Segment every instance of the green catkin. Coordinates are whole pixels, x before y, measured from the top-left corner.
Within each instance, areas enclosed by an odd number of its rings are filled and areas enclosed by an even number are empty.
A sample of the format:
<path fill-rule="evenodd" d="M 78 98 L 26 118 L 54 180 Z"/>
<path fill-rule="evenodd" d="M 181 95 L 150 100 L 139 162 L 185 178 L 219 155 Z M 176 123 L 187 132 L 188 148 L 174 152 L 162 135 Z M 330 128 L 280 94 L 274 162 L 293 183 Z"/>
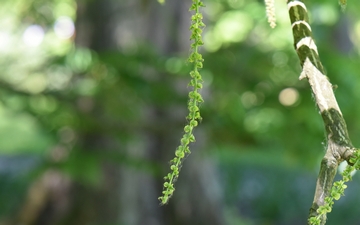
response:
<path fill-rule="evenodd" d="M 198 122 L 202 119 L 200 115 L 199 106 L 203 101 L 203 99 L 199 91 L 202 87 L 202 78 L 199 71 L 203 66 L 203 60 L 202 56 L 199 52 L 199 47 L 203 45 L 202 36 L 202 29 L 206 26 L 202 21 L 203 17 L 199 9 L 204 6 L 201 0 L 192 0 L 192 4 L 189 11 L 194 11 L 194 13 L 191 17 L 191 24 L 190 28 L 191 32 L 190 40 L 192 41 L 191 48 L 191 53 L 188 60 L 194 66 L 190 74 L 191 79 L 189 85 L 193 87 L 189 94 L 188 108 L 189 112 L 187 117 L 188 123 L 184 128 L 184 134 L 180 141 L 180 145 L 176 148 L 174 159 L 170 161 L 171 165 L 170 167 L 171 171 L 164 178 L 165 182 L 164 182 L 162 195 L 158 198 L 162 205 L 168 202 L 175 190 L 174 184 L 178 177 L 183 161 L 190 152 L 189 145 L 191 142 L 195 142 L 195 138 L 193 134 L 193 129 L 198 126 Z"/>

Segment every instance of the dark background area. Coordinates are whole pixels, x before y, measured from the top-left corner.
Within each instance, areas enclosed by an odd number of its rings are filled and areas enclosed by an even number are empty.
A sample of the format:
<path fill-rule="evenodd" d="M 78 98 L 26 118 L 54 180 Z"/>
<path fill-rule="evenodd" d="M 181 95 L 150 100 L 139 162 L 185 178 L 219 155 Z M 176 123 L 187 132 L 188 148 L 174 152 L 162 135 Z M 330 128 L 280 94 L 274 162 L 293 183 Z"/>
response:
<path fill-rule="evenodd" d="M 0 225 L 236 225 L 305 224 L 312 201 L 316 179 L 325 144 L 323 124 L 306 81 L 299 81 L 300 67 L 293 45 L 292 34 L 285 1 L 276 1 L 277 28 L 271 29 L 268 25 L 263 1 L 253 0 L 204 0 L 204 45 L 201 49 L 205 62 L 201 72 L 204 82 L 201 92 L 205 101 L 201 106 L 202 121 L 195 131 L 196 142 L 190 146 L 192 153 L 184 162 L 174 195 L 168 205 L 160 206 L 157 198 L 161 195 L 163 178 L 169 171 L 169 164 L 180 141 L 186 121 L 189 74 L 191 66 L 186 60 L 190 53 L 190 0 L 182 1 L 169 0 L 162 6 L 155 0 L 2 0 L 0 7 Z M 360 23 L 358 12 L 360 1 L 350 1 L 344 14 L 336 1 L 305 1 L 308 6 L 314 34 L 321 58 L 332 83 L 338 86 L 335 93 L 345 118 L 354 145 L 359 147 L 360 79 Z M 327 224 L 358 224 L 360 179 L 356 174 L 342 198 L 336 202 Z"/>

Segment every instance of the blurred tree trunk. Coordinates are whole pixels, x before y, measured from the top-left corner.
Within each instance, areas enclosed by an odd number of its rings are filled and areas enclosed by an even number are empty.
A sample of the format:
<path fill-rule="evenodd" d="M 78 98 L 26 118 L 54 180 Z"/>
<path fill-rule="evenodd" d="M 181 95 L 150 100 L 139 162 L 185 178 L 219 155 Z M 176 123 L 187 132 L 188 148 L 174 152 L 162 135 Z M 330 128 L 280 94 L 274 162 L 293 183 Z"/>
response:
<path fill-rule="evenodd" d="M 199 224 L 216 225 L 223 224 L 221 190 L 216 186 L 217 180 L 215 164 L 208 160 L 204 160 L 198 152 L 204 142 L 205 136 L 200 129 L 196 132 L 203 135 L 198 140 L 193 153 L 186 162 L 178 184 L 178 188 L 170 204 L 160 208 L 158 198 L 162 190 L 162 178 L 169 170 L 167 162 L 173 157 L 175 148 L 181 137 L 183 127 L 176 125 L 185 123 L 185 110 L 179 113 L 168 107 L 173 104 L 170 98 L 164 106 L 147 105 L 143 110 L 145 118 L 139 119 L 149 124 L 134 124 L 135 128 L 129 129 L 115 125 L 112 129 L 128 133 L 129 139 L 119 144 L 117 139 L 103 132 L 103 118 L 107 116 L 105 110 L 101 108 L 104 96 L 77 96 L 73 103 L 78 111 L 80 128 L 75 130 L 78 138 L 75 151 L 79 151 L 83 154 L 94 154 L 119 153 L 132 157 L 158 162 L 164 164 L 164 169 L 158 178 L 148 173 L 137 171 L 125 165 L 120 166 L 106 161 L 101 162 L 102 179 L 99 185 L 92 186 L 73 180 L 70 189 L 68 181 L 64 187 L 59 189 L 67 204 L 62 209 L 62 213 L 58 213 L 55 206 L 60 203 L 56 200 L 46 200 L 52 195 L 56 196 L 57 189 L 52 190 L 51 195 L 46 187 L 42 192 L 42 205 L 31 220 L 22 220 L 23 224 L 28 225 L 64 224 L 68 225 L 107 224 L 146 225 L 168 225 Z M 136 52 L 141 46 L 133 40 L 143 39 L 161 55 L 169 56 L 181 53 L 186 56 L 190 46 L 188 29 L 190 22 L 190 14 L 188 10 L 191 1 L 168 1 L 163 7 L 155 0 L 126 1 L 110 0 L 78 0 L 75 47 L 88 48 L 97 53 L 111 51 Z M 181 85 L 165 73 L 157 75 L 157 83 L 164 85 L 170 85 L 172 90 L 180 90 L 185 97 L 188 91 L 186 85 Z M 77 170 L 86 170 L 81 165 L 81 157 Z M 96 120 L 95 125 L 86 125 L 91 120 Z M 186 102 L 178 108 L 186 109 Z M 147 127 L 158 127 L 155 130 Z M 131 87 L 137 93 L 136 87 Z M 38 190 L 42 188 L 33 188 Z"/>
<path fill-rule="evenodd" d="M 156 179 L 148 174 L 142 174 L 124 166 L 119 170 L 115 167 L 107 167 L 103 172 L 114 174 L 110 178 L 118 181 L 112 181 L 113 186 L 106 192 L 102 192 L 102 196 L 95 205 L 98 212 L 105 207 L 109 211 L 106 216 L 100 215 L 98 221 L 117 221 L 124 224 L 134 225 L 181 224 L 206 224 L 213 225 L 222 224 L 221 195 L 218 189 L 213 185 L 216 178 L 214 166 L 210 161 L 205 162 L 199 154 L 194 153 L 187 161 L 179 182 L 179 187 L 175 195 L 183 197 L 174 197 L 169 205 L 159 208 L 159 203 L 157 199 L 162 189 L 162 179 Z M 78 1 L 77 37 L 76 42 L 77 46 L 86 46 L 97 52 L 120 49 L 120 51 L 134 51 L 140 46 L 133 41 L 140 37 L 163 55 L 175 55 L 180 52 L 187 55 L 190 46 L 188 29 L 190 22 L 190 14 L 188 10 L 191 1 L 169 1 L 163 6 L 152 0 L 130 1 L 94 0 L 96 1 Z M 182 133 L 182 127 L 178 127 L 176 131 L 167 124 L 156 131 L 140 128 L 132 134 L 140 139 L 142 143 L 126 143 L 120 148 L 128 155 L 155 161 L 166 162 L 170 160 Z M 172 115 L 174 112 L 163 107 L 148 105 L 145 111 L 149 112 L 145 120 L 155 126 L 162 124 L 166 121 L 172 124 L 183 124 L 186 115 Z M 161 76 L 158 81 L 175 88 L 178 84 L 173 81 L 165 74 L 160 74 Z M 101 134 L 97 137 L 90 137 L 90 142 L 85 136 L 83 141 L 91 146 L 100 138 Z M 182 86 L 185 97 L 188 90 Z M 164 176 L 168 168 L 164 168 Z M 200 149 L 201 143 L 195 148 Z M 107 204 L 116 207 L 106 207 Z M 180 107 L 185 108 L 186 104 Z M 108 218 L 108 214 L 113 216 Z M 117 219 L 115 215 L 120 215 Z"/>

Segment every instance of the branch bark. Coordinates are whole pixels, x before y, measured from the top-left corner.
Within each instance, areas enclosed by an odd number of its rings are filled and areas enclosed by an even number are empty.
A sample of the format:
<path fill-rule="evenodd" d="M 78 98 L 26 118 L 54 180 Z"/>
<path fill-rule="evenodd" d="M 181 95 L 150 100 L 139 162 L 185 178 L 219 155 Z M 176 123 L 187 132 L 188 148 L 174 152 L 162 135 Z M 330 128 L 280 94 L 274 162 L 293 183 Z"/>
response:
<path fill-rule="evenodd" d="M 307 79 L 311 87 L 312 92 L 323 119 L 327 141 L 326 152 L 321 162 L 319 175 L 318 175 L 313 203 L 310 209 L 309 218 L 320 216 L 321 225 L 326 223 L 326 214 L 321 215 L 318 211 L 319 207 L 324 205 L 326 198 L 331 195 L 331 190 L 338 166 L 341 162 L 345 160 L 350 164 L 350 159 L 355 150 L 348 135 L 346 124 L 335 97 L 333 90 L 332 85 L 326 75 L 319 57 L 317 48 L 312 36 L 311 28 L 309 24 L 306 6 L 303 2 L 296 0 L 288 0 L 288 6 L 289 14 L 292 26 L 294 41 L 294 45 L 298 55 L 302 69 L 300 79 Z"/>

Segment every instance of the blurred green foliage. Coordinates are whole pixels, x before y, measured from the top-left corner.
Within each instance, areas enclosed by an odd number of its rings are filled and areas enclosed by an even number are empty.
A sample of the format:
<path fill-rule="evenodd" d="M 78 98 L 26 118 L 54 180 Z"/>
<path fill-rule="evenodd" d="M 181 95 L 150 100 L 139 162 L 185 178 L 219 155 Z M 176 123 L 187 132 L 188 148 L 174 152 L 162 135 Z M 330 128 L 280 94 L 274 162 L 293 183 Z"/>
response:
<path fill-rule="evenodd" d="M 176 119 L 179 114 L 185 118 L 189 66 L 186 62 L 186 52 L 181 55 L 164 55 L 144 40 L 138 39 L 134 48 L 126 51 L 116 50 L 104 52 L 97 52 L 84 47 L 75 46 L 73 36 L 65 37 L 56 33 L 54 26 L 61 16 L 76 21 L 76 2 L 72 0 L 31 1 L 19 0 L 3 0 L 0 10 L 0 219 L 14 216 L 24 199 L 28 185 L 44 171 L 50 168 L 56 168 L 69 176 L 74 181 L 94 186 L 99 185 L 102 178 L 101 168 L 104 161 L 159 178 L 166 173 L 159 165 L 161 160 L 138 157 L 138 152 L 147 150 L 140 132 L 161 134 L 174 133 L 180 137 L 183 124 Z M 276 1 L 278 25 L 274 30 L 270 29 L 266 21 L 263 2 L 253 0 L 207 0 L 204 12 L 206 24 L 203 53 L 205 61 L 203 70 L 204 88 L 203 93 L 205 101 L 201 107 L 203 120 L 199 127 L 206 135 L 204 149 L 206 156 L 216 160 L 220 172 L 225 195 L 224 206 L 229 224 L 304 224 L 312 199 L 318 167 L 324 152 L 324 135 L 323 126 L 306 81 L 298 81 L 300 66 L 293 47 L 290 24 L 284 2 Z M 346 12 L 342 14 L 336 1 L 308 1 L 315 38 L 319 47 L 319 53 L 332 83 L 339 86 L 335 93 L 348 125 L 349 132 L 355 146 L 359 146 L 360 109 L 359 74 L 360 22 L 357 10 L 360 6 L 360 2 L 350 1 Z M 360 185 L 359 180 L 356 176 L 350 184 L 345 197 L 335 204 L 333 211 L 329 216 L 329 224 L 357 224 L 357 210 L 356 194 Z M 299 95 L 292 104 L 285 106 L 279 100 L 279 94 L 289 87 Z M 168 114 L 161 122 L 147 119 L 153 113 L 151 106 Z M 25 33 L 32 25 L 36 33 L 26 37 Z M 101 140 L 91 143 L 99 135 Z M 31 161 L 25 164 L 24 159 Z"/>

